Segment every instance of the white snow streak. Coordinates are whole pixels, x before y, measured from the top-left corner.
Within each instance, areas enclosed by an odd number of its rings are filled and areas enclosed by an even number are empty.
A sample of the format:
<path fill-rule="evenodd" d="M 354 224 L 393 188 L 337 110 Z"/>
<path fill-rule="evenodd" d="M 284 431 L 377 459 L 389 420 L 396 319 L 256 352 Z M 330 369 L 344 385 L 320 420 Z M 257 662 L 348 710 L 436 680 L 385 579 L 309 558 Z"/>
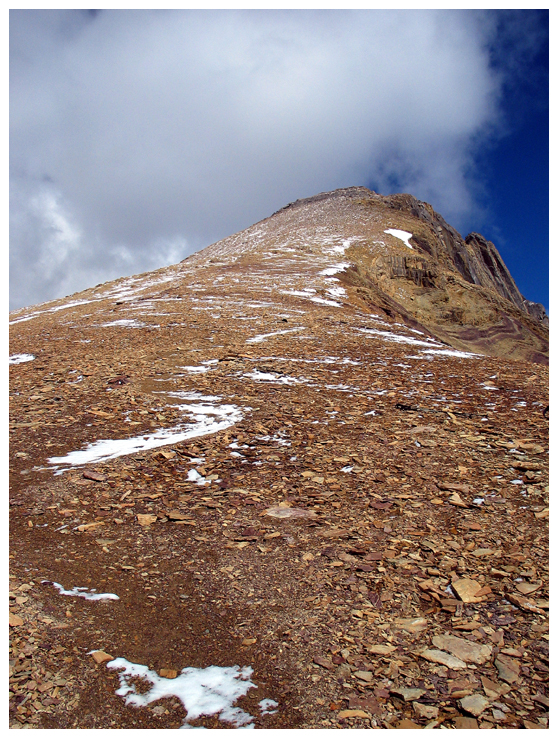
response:
<path fill-rule="evenodd" d="M 234 405 L 227 405 L 215 406 L 208 404 L 177 405 L 179 410 L 185 412 L 192 422 L 183 424 L 135 437 L 123 439 L 102 439 L 88 445 L 85 449 L 73 451 L 62 457 L 52 457 L 48 459 L 49 464 L 58 465 L 80 466 L 87 464 L 102 462 L 122 456 L 166 445 L 178 443 L 188 439 L 214 433 L 227 428 L 242 420 L 243 416 L 239 408 Z"/>
<path fill-rule="evenodd" d="M 274 332 L 266 334 L 261 334 L 247 340 L 246 343 L 259 343 L 263 341 L 267 338 L 274 337 L 272 336 L 282 335 L 297 331 L 304 330 L 304 327 L 298 327 L 296 328 L 288 329 L 281 331 Z"/>

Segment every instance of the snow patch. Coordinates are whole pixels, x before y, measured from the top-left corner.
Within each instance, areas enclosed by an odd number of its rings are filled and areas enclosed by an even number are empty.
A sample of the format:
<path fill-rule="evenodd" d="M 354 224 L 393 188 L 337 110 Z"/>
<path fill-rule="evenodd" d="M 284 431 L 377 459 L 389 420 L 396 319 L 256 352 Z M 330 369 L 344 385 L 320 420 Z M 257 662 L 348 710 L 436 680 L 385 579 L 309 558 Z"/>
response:
<path fill-rule="evenodd" d="M 356 328 L 357 331 L 369 335 L 377 336 L 385 340 L 394 342 L 411 344 L 430 348 L 432 344 L 412 337 L 394 333 L 389 331 L 381 331 L 376 329 L 366 328 Z"/>
<path fill-rule="evenodd" d="M 407 247 L 413 250 L 413 247 L 410 245 L 409 240 L 413 234 L 402 230 L 394 229 L 388 229 L 383 232 L 389 234 L 395 237 L 404 242 Z"/>
<path fill-rule="evenodd" d="M 338 307 L 342 307 L 343 306 L 339 303 L 335 301 L 325 299 L 317 297 L 310 297 L 310 300 L 315 303 L 320 304 Z"/>
<path fill-rule="evenodd" d="M 338 297 L 336 298 L 345 297 L 347 296 L 346 289 L 340 286 L 335 286 L 327 289 L 327 294 L 333 297 Z"/>
<path fill-rule="evenodd" d="M 60 595 L 79 597 L 88 600 L 96 601 L 108 599 L 109 600 L 118 600 L 120 599 L 116 594 L 108 593 L 97 593 L 95 589 L 90 590 L 84 587 L 75 587 L 71 590 L 65 590 L 62 585 L 56 582 L 51 582 L 48 580 L 43 580 L 42 583 L 45 584 L 51 583 L 58 591 Z"/>
<path fill-rule="evenodd" d="M 123 658 L 117 658 L 107 663 L 107 668 L 119 671 L 120 688 L 116 690 L 116 694 L 124 698 L 126 704 L 136 707 L 144 707 L 152 702 L 168 697 L 178 697 L 187 712 L 182 727 L 189 728 L 190 722 L 203 716 L 218 715 L 221 721 L 231 723 L 237 728 L 253 728 L 253 716 L 234 705 L 237 700 L 246 695 L 251 688 L 258 688 L 249 680 L 254 670 L 250 667 L 231 666 L 227 667 L 211 666 L 204 668 L 185 667 L 175 679 L 161 677 L 147 666 L 133 663 Z M 147 692 L 139 693 L 132 681 L 136 677 L 152 684 Z M 262 714 L 268 714 L 264 711 L 269 705 L 262 708 Z"/>
<path fill-rule="evenodd" d="M 190 469 L 187 476 L 188 480 L 196 483 L 201 486 L 205 486 L 207 483 L 206 478 L 201 475 L 194 469 Z"/>
<path fill-rule="evenodd" d="M 347 269 L 351 264 L 348 262 L 343 262 L 332 266 L 328 267 L 320 272 L 319 273 L 320 276 L 332 276 Z"/>
<path fill-rule="evenodd" d="M 259 703 L 260 710 L 262 715 L 269 714 L 274 714 L 278 711 L 272 708 L 279 707 L 276 701 L 269 699 L 262 699 Z"/>
<path fill-rule="evenodd" d="M 244 374 L 241 376 L 258 381 L 290 385 L 306 383 L 308 380 L 304 378 L 299 379 L 285 375 L 282 375 L 255 370 L 252 372 Z"/>
<path fill-rule="evenodd" d="M 31 354 L 15 354 L 10 356 L 9 357 L 9 364 L 12 365 L 19 364 L 31 361 L 35 359 L 35 356 Z"/>

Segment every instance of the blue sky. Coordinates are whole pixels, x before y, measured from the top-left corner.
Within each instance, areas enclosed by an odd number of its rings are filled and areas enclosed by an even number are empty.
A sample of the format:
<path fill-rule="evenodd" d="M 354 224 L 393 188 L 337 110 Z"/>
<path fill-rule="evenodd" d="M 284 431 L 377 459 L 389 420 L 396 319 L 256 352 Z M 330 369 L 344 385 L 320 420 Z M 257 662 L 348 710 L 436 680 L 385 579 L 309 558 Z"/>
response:
<path fill-rule="evenodd" d="M 548 111 L 535 111 L 529 115 L 522 125 L 482 157 L 481 166 L 486 178 L 487 206 L 490 211 L 483 229 L 483 235 L 497 244 L 498 248 L 520 291 L 530 300 L 542 303 L 548 311 L 549 301 L 549 192 L 548 173 L 549 139 Z"/>
<path fill-rule="evenodd" d="M 486 203 L 488 212 L 483 235 L 496 243 L 521 292 L 529 299 L 549 307 L 549 92 L 548 79 L 549 61 L 548 38 L 543 36 L 537 53 L 527 60 L 520 74 L 510 80 L 503 104 L 503 112 L 509 132 L 479 156 L 479 167 L 486 180 Z M 537 17 L 543 34 L 548 25 L 548 11 L 532 13 Z"/>
<path fill-rule="evenodd" d="M 365 185 L 383 194 L 402 190 L 428 202 L 463 235 L 476 230 L 495 243 L 524 296 L 548 306 L 548 12 L 459 10 L 269 11 L 148 11 L 10 10 L 10 309 L 40 303 L 121 276 L 140 273 L 172 263 L 267 216 L 293 200 L 342 187 Z"/>

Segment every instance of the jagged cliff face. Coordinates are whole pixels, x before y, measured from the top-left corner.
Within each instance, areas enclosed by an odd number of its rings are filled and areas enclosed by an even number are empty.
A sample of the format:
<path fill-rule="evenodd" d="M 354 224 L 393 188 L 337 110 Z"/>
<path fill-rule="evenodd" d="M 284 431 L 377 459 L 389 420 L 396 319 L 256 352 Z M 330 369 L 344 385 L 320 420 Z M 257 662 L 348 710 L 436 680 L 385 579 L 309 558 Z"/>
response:
<path fill-rule="evenodd" d="M 367 310 L 381 310 L 387 316 L 424 329 L 455 348 L 543 363 L 548 363 L 548 319 L 543 307 L 523 298 L 495 246 L 478 234 L 472 233 L 465 239 L 426 203 L 406 194 L 383 197 L 362 186 L 325 193 L 289 204 L 269 218 L 190 257 L 186 262 L 199 264 L 206 259 L 222 265 L 243 260 L 248 264 L 268 267 L 271 275 L 280 263 L 291 268 L 290 280 L 302 280 L 305 286 L 327 295 L 329 287 L 315 268 L 337 253 L 342 262 L 336 277 L 343 285 L 351 302 Z"/>

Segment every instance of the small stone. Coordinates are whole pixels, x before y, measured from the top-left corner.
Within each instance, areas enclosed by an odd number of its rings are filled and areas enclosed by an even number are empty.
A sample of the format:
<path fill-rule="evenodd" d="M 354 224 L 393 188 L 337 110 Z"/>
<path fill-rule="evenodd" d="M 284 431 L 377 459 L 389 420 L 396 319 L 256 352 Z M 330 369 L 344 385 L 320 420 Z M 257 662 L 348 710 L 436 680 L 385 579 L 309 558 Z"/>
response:
<path fill-rule="evenodd" d="M 23 619 L 20 616 L 10 612 L 9 615 L 9 626 L 11 627 L 15 627 L 23 625 L 24 623 Z"/>
<path fill-rule="evenodd" d="M 166 668 L 162 668 L 159 672 L 159 675 L 164 678 L 170 679 L 174 679 L 176 678 L 178 674 L 177 670 L 173 669 Z"/>
<path fill-rule="evenodd" d="M 439 708 L 432 706 L 423 704 L 416 701 L 412 703 L 414 711 L 417 717 L 426 719 L 431 720 L 437 718 L 439 713 Z"/>
<path fill-rule="evenodd" d="M 506 716 L 505 713 L 498 709 L 494 708 L 492 711 L 492 715 L 495 721 L 497 722 L 501 722 L 506 720 Z"/>
<path fill-rule="evenodd" d="M 457 716 L 454 721 L 454 725 L 456 729 L 478 729 L 479 727 L 476 719 L 468 717 L 462 716 Z"/>
<path fill-rule="evenodd" d="M 354 672 L 353 676 L 363 681 L 370 682 L 372 681 L 373 677 L 373 676 L 372 672 L 368 671 L 358 671 Z"/>
<path fill-rule="evenodd" d="M 325 668 L 329 670 L 331 670 L 335 668 L 333 662 L 326 658 L 322 657 L 318 655 L 319 656 L 314 656 L 313 659 L 314 663 Z"/>
<path fill-rule="evenodd" d="M 428 628 L 428 621 L 422 617 L 416 618 L 398 618 L 395 620 L 395 624 L 398 629 L 402 629 L 410 633 L 416 633 Z"/>
<path fill-rule="evenodd" d="M 186 514 L 178 510 L 171 510 L 166 513 L 166 517 L 172 520 L 188 520 L 192 518 L 191 514 Z"/>
<path fill-rule="evenodd" d="M 546 729 L 546 726 L 524 719 L 523 722 L 525 729 Z"/>
<path fill-rule="evenodd" d="M 370 695 L 366 696 L 362 695 L 353 697 L 349 697 L 348 709 L 361 709 L 373 714 L 378 714 L 382 709 L 375 695 Z"/>
<path fill-rule="evenodd" d="M 137 518 L 139 525 L 145 527 L 150 525 L 157 520 L 157 516 L 154 514 L 137 514 Z"/>
<path fill-rule="evenodd" d="M 515 585 L 519 592 L 524 595 L 528 595 L 537 590 L 542 586 L 542 582 L 536 583 L 520 582 Z"/>
<path fill-rule="evenodd" d="M 279 505 L 267 509 L 263 512 L 269 516 L 281 519 L 290 518 L 310 518 L 317 517 L 316 513 L 313 511 L 305 509 L 293 507 L 283 507 Z"/>
<path fill-rule="evenodd" d="M 540 694 L 536 694 L 532 699 L 540 704 L 541 704 L 548 709 L 549 707 L 549 698 L 544 695 Z"/>
<path fill-rule="evenodd" d="M 433 649 L 428 651 L 428 649 L 420 653 L 421 657 L 431 662 L 441 664 L 452 669 L 462 669 L 466 668 L 466 663 L 459 659 L 443 651 Z"/>
<path fill-rule="evenodd" d="M 255 644 L 257 640 L 256 638 L 244 638 L 242 642 L 242 645 L 245 646 L 249 646 Z"/>
<path fill-rule="evenodd" d="M 490 702 L 484 695 L 478 693 L 461 698 L 459 702 L 463 710 L 477 717 L 489 706 Z"/>
<path fill-rule="evenodd" d="M 451 585 L 458 598 L 467 603 L 473 603 L 477 602 L 476 595 L 478 591 L 482 588 L 482 585 L 474 580 L 466 578 L 454 580 Z"/>
<path fill-rule="evenodd" d="M 93 659 L 97 664 L 101 664 L 110 661 L 114 660 L 113 656 L 101 650 L 97 650 L 90 653 Z"/>
<path fill-rule="evenodd" d="M 425 693 L 425 689 L 415 688 L 401 687 L 397 687 L 390 690 L 392 694 L 400 695 L 406 702 L 420 699 L 421 696 Z"/>
<path fill-rule="evenodd" d="M 104 521 L 98 521 L 86 524 L 82 524 L 77 527 L 78 532 L 83 532 L 90 529 L 104 525 Z"/>
<path fill-rule="evenodd" d="M 486 696 L 491 700 L 495 700 L 505 692 L 510 687 L 503 687 L 493 682 L 486 677 L 482 676 L 481 679 Z"/>
<path fill-rule="evenodd" d="M 448 502 L 453 505 L 458 507 L 467 508 L 468 506 L 462 499 L 458 493 L 454 492 L 448 499 Z"/>
<path fill-rule="evenodd" d="M 519 679 L 520 665 L 518 661 L 510 657 L 500 654 L 495 658 L 494 664 L 498 671 L 499 678 L 511 684 Z"/>
<path fill-rule="evenodd" d="M 373 644 L 369 645 L 366 645 L 366 650 L 370 653 L 378 655 L 388 655 L 397 649 L 396 647 L 391 645 L 385 644 Z"/>
<path fill-rule="evenodd" d="M 93 471 L 85 470 L 83 473 L 83 478 L 95 481 L 102 482 L 106 481 L 107 477 L 100 473 Z"/>
<path fill-rule="evenodd" d="M 545 614 L 543 610 L 538 607 L 535 602 L 523 596 L 510 593 L 507 596 L 508 600 L 513 604 L 528 612 L 531 612 L 539 614 Z"/>
<path fill-rule="evenodd" d="M 338 713 L 338 717 L 341 719 L 346 718 L 358 717 L 359 718 L 369 718 L 370 714 L 362 710 L 356 709 L 346 709 L 348 710 L 343 710 Z"/>
<path fill-rule="evenodd" d="M 342 664 L 338 666 L 335 672 L 335 677 L 342 679 L 346 679 L 350 678 L 352 672 L 348 664 Z"/>
<path fill-rule="evenodd" d="M 404 718 L 397 723 L 396 727 L 399 729 L 422 729 L 422 727 L 413 721 L 406 718 Z"/>
<path fill-rule="evenodd" d="M 493 558 L 495 555 L 499 555 L 499 551 L 492 549 L 484 548 L 480 548 L 472 551 L 472 555 L 478 558 L 484 558 L 489 557 Z"/>

